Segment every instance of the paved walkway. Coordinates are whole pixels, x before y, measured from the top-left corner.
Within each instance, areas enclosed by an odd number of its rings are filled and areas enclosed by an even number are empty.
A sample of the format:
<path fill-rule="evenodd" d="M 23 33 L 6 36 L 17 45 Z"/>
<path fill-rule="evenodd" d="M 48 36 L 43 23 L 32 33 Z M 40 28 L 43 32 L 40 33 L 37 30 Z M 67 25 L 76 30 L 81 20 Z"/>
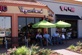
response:
<path fill-rule="evenodd" d="M 73 44 L 74 45 L 76 45 L 77 42 L 80 41 L 82 42 L 82 39 L 70 39 L 72 40 L 68 40 L 67 43 L 66 43 L 62 45 L 57 45 L 45 47 L 44 48 L 52 49 L 54 51 L 64 55 L 82 55 L 82 54 L 77 53 L 70 51 L 66 50 L 66 48 Z"/>
<path fill-rule="evenodd" d="M 70 51 L 63 49 L 59 49 L 61 50 L 56 50 L 54 51 L 64 55 L 82 55 L 82 54 L 80 54 Z"/>
<path fill-rule="evenodd" d="M 64 44 L 60 45 L 48 46 L 41 47 L 44 48 L 52 49 L 54 51 L 64 55 L 82 55 L 82 54 L 80 54 L 70 51 L 66 50 L 66 48 L 73 44 L 74 45 L 76 45 L 77 42 L 80 41 L 82 42 L 82 39 L 72 39 L 74 40 L 70 39 L 72 40 L 68 40 L 68 42 Z M 1 49 L 0 47 L 0 53 L 5 52 L 3 51 L 7 51 L 3 48 Z"/>

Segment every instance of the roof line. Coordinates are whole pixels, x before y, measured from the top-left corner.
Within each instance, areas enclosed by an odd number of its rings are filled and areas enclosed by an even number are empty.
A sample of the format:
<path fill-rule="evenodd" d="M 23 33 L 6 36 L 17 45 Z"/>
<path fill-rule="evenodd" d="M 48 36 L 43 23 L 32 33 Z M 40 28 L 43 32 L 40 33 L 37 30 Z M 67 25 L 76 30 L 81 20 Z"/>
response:
<path fill-rule="evenodd" d="M 41 1 L 48 2 L 52 3 L 56 3 L 59 4 L 57 3 L 62 4 L 70 5 L 82 7 L 82 5 L 78 4 L 69 3 L 65 2 L 53 1 L 55 2 L 51 1 L 46 1 L 42 0 Z M 40 0 L 38 0 L 39 2 Z"/>

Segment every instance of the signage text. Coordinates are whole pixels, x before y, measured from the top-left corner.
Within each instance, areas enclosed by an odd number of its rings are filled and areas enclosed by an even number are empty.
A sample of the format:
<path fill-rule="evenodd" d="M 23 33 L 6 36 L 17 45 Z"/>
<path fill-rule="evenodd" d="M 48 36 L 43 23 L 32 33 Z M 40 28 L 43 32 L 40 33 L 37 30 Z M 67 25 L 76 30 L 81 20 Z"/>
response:
<path fill-rule="evenodd" d="M 3 12 L 7 11 L 7 6 L 4 6 L 0 5 L 0 11 Z"/>
<path fill-rule="evenodd" d="M 29 9 L 25 9 L 21 6 L 19 6 L 20 12 L 23 12 L 24 14 L 29 13 L 42 13 L 43 12 L 41 8 L 41 10 L 36 10 L 35 8 L 31 9 L 27 10 Z"/>
<path fill-rule="evenodd" d="M 75 8 L 73 7 L 61 6 L 60 7 L 61 11 L 66 11 L 75 12 Z"/>

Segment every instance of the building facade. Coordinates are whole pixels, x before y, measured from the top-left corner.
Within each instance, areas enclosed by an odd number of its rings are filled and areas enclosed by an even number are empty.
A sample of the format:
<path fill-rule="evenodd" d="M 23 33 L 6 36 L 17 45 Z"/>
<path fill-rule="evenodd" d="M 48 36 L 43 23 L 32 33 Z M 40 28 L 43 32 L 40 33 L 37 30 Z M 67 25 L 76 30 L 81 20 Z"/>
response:
<path fill-rule="evenodd" d="M 63 29 L 67 31 L 65 32 L 71 31 L 72 35 L 71 34 L 72 38 L 82 38 L 82 28 L 81 30 L 82 26 L 81 22 L 82 24 L 82 22 L 81 18 L 82 20 L 82 10 L 81 12 L 82 8 L 82 7 L 81 3 L 82 4 L 80 1 L 79 3 L 72 1 L 72 3 L 68 3 L 67 4 L 67 0 L 66 1 L 66 2 L 62 1 L 64 2 L 60 1 L 59 2 L 56 0 L 57 1 L 50 0 L 46 1 L 48 0 L 43 0 L 45 1 L 41 0 L 43 1 L 37 0 L 40 2 L 49 6 L 50 9 L 55 13 L 54 17 L 55 21 L 53 22 L 56 22 L 60 20 L 66 21 L 67 22 L 73 25 L 69 28 L 67 28 Z M 53 29 L 51 29 L 51 35 L 56 29 L 55 28 Z M 70 0 L 70 2 L 71 2 L 71 1 Z M 75 4 L 76 3 L 78 4 Z"/>
<path fill-rule="evenodd" d="M 5 37 L 6 35 L 8 42 L 9 40 L 8 45 L 10 41 L 11 42 L 11 46 L 18 46 L 19 42 L 18 39 L 19 41 L 18 35 L 19 37 L 19 32 L 24 34 L 29 32 L 33 32 L 36 33 L 33 31 L 37 31 L 36 30 L 32 28 L 32 24 L 36 23 L 46 18 L 49 22 L 50 21 L 54 20 L 52 15 L 55 13 L 50 9 L 49 8 L 49 7 L 45 5 L 38 2 L 34 2 L 20 1 L 15 1 L 11 0 L 13 1 L 7 0 L 8 1 L 2 0 L 0 2 L 0 29 L 1 33 L 3 31 L 5 31 Z M 1 41 L 0 39 L 1 42 L 0 43 L 2 43 L 3 45 L 4 41 L 4 37 L 0 36 Z M 44 31 L 46 30 L 45 28 Z M 24 37 L 23 38 L 24 40 Z"/>

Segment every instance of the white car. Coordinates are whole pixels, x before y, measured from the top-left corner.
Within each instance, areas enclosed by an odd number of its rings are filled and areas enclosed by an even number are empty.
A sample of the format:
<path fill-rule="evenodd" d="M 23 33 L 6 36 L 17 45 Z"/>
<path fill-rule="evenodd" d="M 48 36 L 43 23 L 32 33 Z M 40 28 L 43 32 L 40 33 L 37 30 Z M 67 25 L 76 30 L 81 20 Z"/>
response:
<path fill-rule="evenodd" d="M 0 31 L 0 37 L 5 37 L 5 31 Z"/>

